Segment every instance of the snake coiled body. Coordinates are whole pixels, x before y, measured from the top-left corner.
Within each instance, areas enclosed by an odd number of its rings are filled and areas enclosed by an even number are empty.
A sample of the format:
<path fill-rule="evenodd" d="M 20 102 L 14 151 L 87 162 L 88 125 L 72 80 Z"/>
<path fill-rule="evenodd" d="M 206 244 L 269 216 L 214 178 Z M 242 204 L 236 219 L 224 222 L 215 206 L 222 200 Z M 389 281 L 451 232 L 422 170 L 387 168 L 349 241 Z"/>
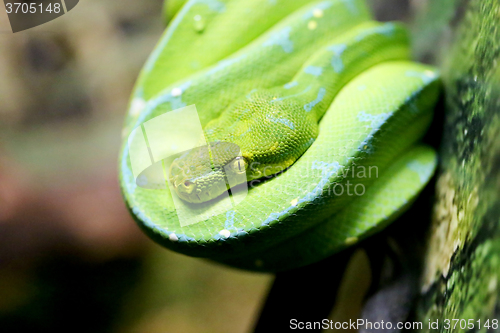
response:
<path fill-rule="evenodd" d="M 132 100 L 125 133 L 166 112 L 195 104 L 209 146 L 194 149 L 163 165 L 165 178 L 173 190 L 139 188 L 132 174 L 129 153 L 125 143 L 120 165 L 122 189 L 127 203 L 140 226 L 154 239 L 172 249 L 189 255 L 208 258 L 237 267 L 254 270 L 277 271 L 305 265 L 322 259 L 383 228 L 407 207 L 431 177 L 437 164 L 433 149 L 417 144 L 432 120 L 433 108 L 439 93 L 439 77 L 434 68 L 409 61 L 409 40 L 404 27 L 396 23 L 380 23 L 372 21 L 365 3 L 360 0 L 295 1 L 285 0 L 189 0 L 180 10 L 170 24 L 139 78 Z M 236 204 L 233 196 L 227 196 L 227 173 L 232 171 L 246 175 L 239 183 L 249 182 L 247 196 Z M 196 223 L 180 225 L 179 214 L 181 210 L 196 218 Z"/>

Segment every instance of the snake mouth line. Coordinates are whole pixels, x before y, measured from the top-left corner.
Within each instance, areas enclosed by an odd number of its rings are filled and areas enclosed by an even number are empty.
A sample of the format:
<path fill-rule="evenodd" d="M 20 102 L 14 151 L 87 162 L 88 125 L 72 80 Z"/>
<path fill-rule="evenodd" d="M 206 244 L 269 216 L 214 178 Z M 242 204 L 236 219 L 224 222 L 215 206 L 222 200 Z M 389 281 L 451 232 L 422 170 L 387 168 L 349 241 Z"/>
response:
<path fill-rule="evenodd" d="M 276 173 L 264 175 L 264 172 L 248 163 L 246 158 L 238 156 L 222 167 L 214 167 L 213 162 L 210 163 L 210 167 L 206 165 L 206 174 L 199 177 L 189 177 L 185 162 L 173 161 L 170 167 L 169 174 L 169 181 L 178 197 L 187 203 L 198 204 L 213 202 L 223 197 L 227 193 L 228 197 L 233 197 L 233 192 L 240 193 L 243 189 L 247 192 L 252 188 L 260 186 L 278 177 L 290 169 L 292 165 L 282 169 Z M 218 179 L 208 186 L 205 178 Z"/>
<path fill-rule="evenodd" d="M 187 178 L 183 171 L 185 169 L 180 168 L 178 164 L 174 161 L 170 168 L 170 174 L 169 181 L 178 197 L 184 201 L 195 204 L 205 203 L 217 198 L 229 190 L 227 184 L 227 180 L 222 170 L 216 168 L 210 171 L 206 175 L 206 180 L 202 177 L 192 178 Z"/>
<path fill-rule="evenodd" d="M 202 203 L 210 201 L 217 198 L 226 193 L 233 187 L 248 182 L 247 172 L 248 166 L 247 158 L 243 157 L 239 146 L 231 142 L 217 141 L 205 146 L 198 147 L 184 153 L 172 162 L 169 169 L 168 179 L 178 197 L 185 201 L 192 203 Z"/>

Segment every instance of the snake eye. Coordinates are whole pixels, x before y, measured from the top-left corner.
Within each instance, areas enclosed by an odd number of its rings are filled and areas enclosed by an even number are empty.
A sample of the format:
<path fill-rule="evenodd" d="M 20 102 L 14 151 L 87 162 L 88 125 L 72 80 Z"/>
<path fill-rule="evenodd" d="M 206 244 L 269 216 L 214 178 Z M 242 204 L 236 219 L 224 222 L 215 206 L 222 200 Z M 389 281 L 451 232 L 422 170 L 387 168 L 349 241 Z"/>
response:
<path fill-rule="evenodd" d="M 195 184 L 189 180 L 186 180 L 182 183 L 181 184 L 183 189 L 186 193 L 190 193 L 194 190 Z"/>
<path fill-rule="evenodd" d="M 240 156 L 238 156 L 230 162 L 230 166 L 233 171 L 238 174 L 242 174 L 246 172 L 247 163 L 246 162 L 244 158 Z"/>

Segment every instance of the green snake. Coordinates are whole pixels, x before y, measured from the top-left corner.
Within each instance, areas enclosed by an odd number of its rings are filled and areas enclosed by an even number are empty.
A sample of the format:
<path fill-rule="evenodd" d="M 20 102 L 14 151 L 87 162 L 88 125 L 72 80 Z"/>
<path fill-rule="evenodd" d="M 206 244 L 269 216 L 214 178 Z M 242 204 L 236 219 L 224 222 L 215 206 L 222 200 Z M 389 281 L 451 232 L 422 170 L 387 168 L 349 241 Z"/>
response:
<path fill-rule="evenodd" d="M 437 163 L 434 150 L 418 143 L 432 120 L 434 107 L 440 92 L 440 78 L 435 68 L 409 61 L 409 38 L 404 27 L 397 23 L 379 23 L 373 20 L 363 0 L 189 0 L 179 8 L 143 69 L 135 87 L 126 121 L 120 165 L 121 188 L 128 207 L 141 228 L 161 245 L 187 255 L 211 259 L 235 267 L 252 270 L 275 272 L 303 266 L 323 259 L 382 229 L 404 211 L 433 175 Z M 130 138 L 144 134 L 144 146 L 153 151 L 153 122 L 195 105 L 206 144 L 169 158 L 157 159 L 153 153 L 144 157 L 159 170 L 161 187 L 143 187 L 132 170 Z M 181 133 L 178 140 L 161 144 L 167 146 L 183 142 L 196 126 L 189 122 L 169 120 L 156 127 L 156 131 Z"/>

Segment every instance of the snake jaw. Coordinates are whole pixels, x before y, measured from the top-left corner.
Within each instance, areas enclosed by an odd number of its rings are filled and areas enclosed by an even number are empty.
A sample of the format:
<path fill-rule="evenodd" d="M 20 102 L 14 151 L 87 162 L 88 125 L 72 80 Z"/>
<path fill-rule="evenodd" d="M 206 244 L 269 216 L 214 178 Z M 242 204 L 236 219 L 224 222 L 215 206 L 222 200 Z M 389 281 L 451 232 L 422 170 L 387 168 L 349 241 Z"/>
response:
<path fill-rule="evenodd" d="M 187 202 L 192 203 L 201 203 L 209 201 L 219 196 L 228 190 L 227 189 L 223 169 L 221 168 L 206 170 L 200 174 L 192 175 L 192 172 L 186 167 L 189 163 L 186 164 L 182 159 L 175 159 L 170 167 L 169 176 L 169 181 L 178 197 Z"/>
<path fill-rule="evenodd" d="M 238 145 L 229 142 L 219 141 L 211 142 L 209 146 L 202 146 L 186 152 L 174 160 L 170 166 L 169 175 L 169 181 L 178 197 L 183 200 L 192 203 L 203 203 L 219 197 L 228 191 L 229 187 L 237 185 L 247 181 L 248 161 L 246 157 L 241 156 L 241 151 Z"/>

